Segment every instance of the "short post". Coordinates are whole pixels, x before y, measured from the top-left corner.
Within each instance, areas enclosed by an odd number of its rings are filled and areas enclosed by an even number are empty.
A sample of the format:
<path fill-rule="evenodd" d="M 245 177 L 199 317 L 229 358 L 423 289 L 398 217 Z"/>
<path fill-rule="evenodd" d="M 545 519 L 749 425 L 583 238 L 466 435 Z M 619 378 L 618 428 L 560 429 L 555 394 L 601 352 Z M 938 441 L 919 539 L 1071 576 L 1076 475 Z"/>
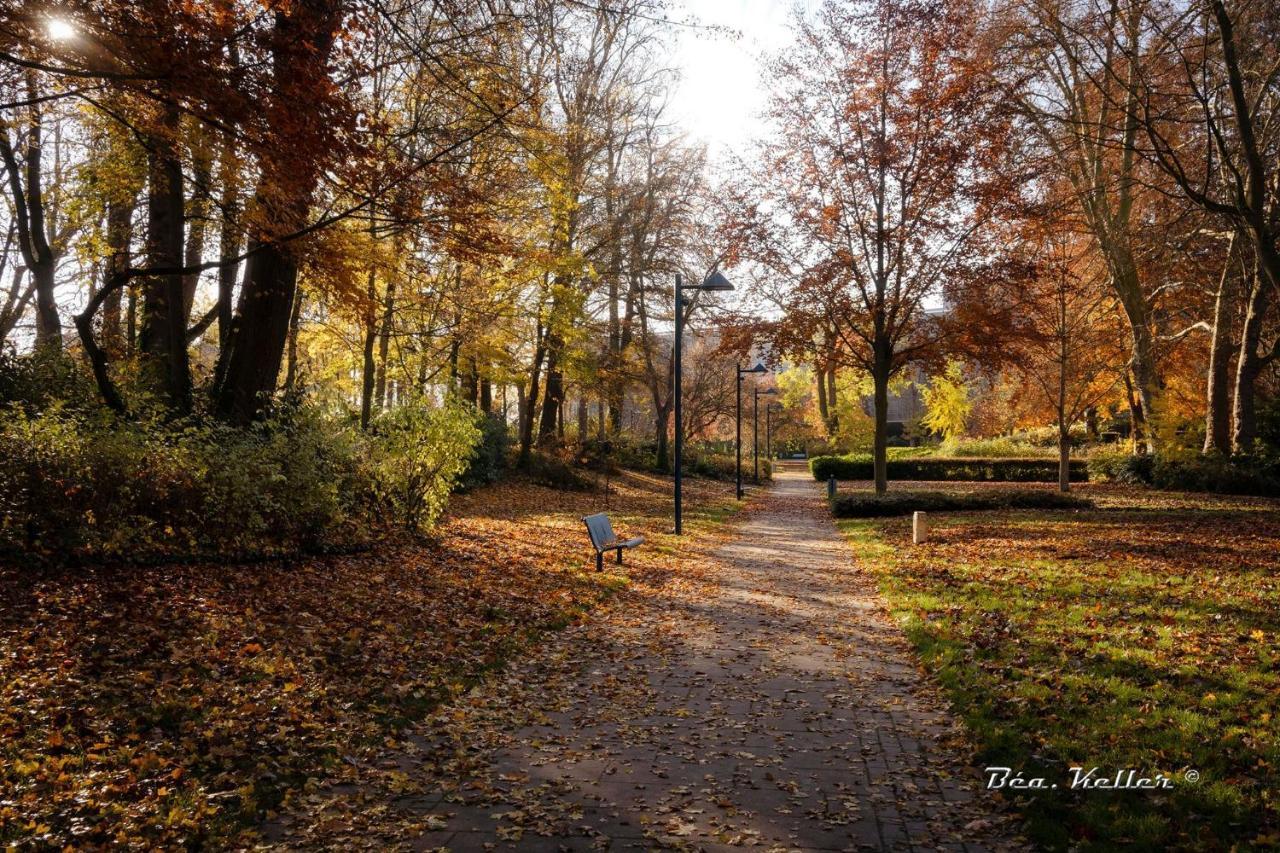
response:
<path fill-rule="evenodd" d="M 913 512 L 912 536 L 914 544 L 923 544 L 927 542 L 928 536 L 928 524 L 927 513 L 922 511 Z"/>
<path fill-rule="evenodd" d="M 827 494 L 828 500 L 835 500 L 837 490 L 836 479 L 833 475 L 829 477 L 827 484 Z"/>

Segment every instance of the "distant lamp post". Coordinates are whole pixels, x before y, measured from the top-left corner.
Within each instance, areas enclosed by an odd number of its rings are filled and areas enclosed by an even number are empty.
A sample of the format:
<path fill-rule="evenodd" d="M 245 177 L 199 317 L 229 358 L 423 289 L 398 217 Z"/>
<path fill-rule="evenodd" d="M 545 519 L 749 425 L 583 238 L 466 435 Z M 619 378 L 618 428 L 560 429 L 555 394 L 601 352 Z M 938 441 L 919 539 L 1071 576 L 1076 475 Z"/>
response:
<path fill-rule="evenodd" d="M 677 272 L 675 282 L 674 390 L 675 443 L 674 450 L 674 512 L 675 534 L 682 534 L 682 479 L 683 457 L 682 391 L 682 345 L 685 309 L 692 306 L 692 302 L 684 299 L 683 290 L 695 290 L 713 292 L 725 292 L 734 290 L 733 285 L 718 271 L 713 271 L 701 284 L 683 285 L 681 275 Z"/>
<path fill-rule="evenodd" d="M 759 396 L 766 395 L 777 395 L 778 392 L 776 388 L 770 388 L 762 391 L 755 385 L 753 388 L 753 482 L 759 483 L 759 454 L 758 431 L 758 402 Z"/>
<path fill-rule="evenodd" d="M 784 409 L 780 403 L 769 403 L 766 407 L 766 458 L 772 460 L 771 440 L 772 424 L 771 415 L 776 412 L 780 412 Z"/>
<path fill-rule="evenodd" d="M 753 368 L 747 368 L 737 367 L 736 398 L 736 435 L 735 439 L 736 453 L 735 471 L 736 475 L 736 496 L 740 501 L 744 494 L 742 484 L 742 449 L 741 445 L 742 409 L 742 382 L 747 374 L 761 374 L 768 371 L 762 362 L 758 362 Z"/>

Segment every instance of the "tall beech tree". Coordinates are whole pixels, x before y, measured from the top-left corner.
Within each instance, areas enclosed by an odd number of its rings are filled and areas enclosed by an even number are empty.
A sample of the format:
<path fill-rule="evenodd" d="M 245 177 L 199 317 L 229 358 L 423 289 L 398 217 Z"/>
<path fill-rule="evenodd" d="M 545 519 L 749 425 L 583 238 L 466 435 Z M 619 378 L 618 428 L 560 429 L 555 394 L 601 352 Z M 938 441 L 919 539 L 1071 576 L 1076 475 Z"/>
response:
<path fill-rule="evenodd" d="M 1280 357 L 1280 339 L 1267 344 L 1262 340 L 1280 288 L 1280 47 L 1280 27 L 1273 4 L 1208 0 L 1173 10 L 1150 8 L 1145 18 L 1151 45 L 1131 46 L 1129 62 L 1142 72 L 1135 83 L 1140 124 L 1146 143 L 1138 149 L 1172 179 L 1182 196 L 1226 225 L 1244 268 L 1243 287 L 1234 287 L 1238 276 L 1230 260 L 1223 270 L 1215 318 L 1229 328 L 1232 295 L 1243 296 L 1243 320 L 1240 326 L 1234 382 L 1230 450 L 1245 453 L 1251 451 L 1257 434 L 1255 386 L 1264 369 Z M 1224 450 L 1219 415 L 1206 443 L 1208 449 Z M 1223 375 L 1226 341 L 1214 347 L 1214 377 Z M 1220 405 L 1224 395 L 1219 388 L 1209 402 Z"/>
<path fill-rule="evenodd" d="M 1004 8 L 1008 37 L 1002 57 L 1004 73 L 1016 78 L 1012 102 L 1044 149 L 1045 169 L 1069 181 L 1080 213 L 1108 267 L 1108 280 L 1127 318 L 1131 340 L 1131 369 L 1139 405 L 1135 410 L 1134 430 L 1142 432 L 1148 450 L 1154 450 L 1158 432 L 1142 425 L 1157 414 L 1164 381 L 1160 373 L 1156 293 L 1142 276 L 1139 197 L 1142 179 L 1136 145 L 1139 130 L 1142 22 L 1146 0 L 1107 2 L 1100 0 L 1016 0 Z"/>
<path fill-rule="evenodd" d="M 743 214 L 754 226 L 755 260 L 786 280 L 796 296 L 835 333 L 841 358 L 871 375 L 874 389 L 876 490 L 885 492 L 889 384 L 894 375 L 939 342 L 925 311 L 945 280 L 967 274 L 976 258 L 982 226 L 990 214 L 988 173 L 1001 149 L 1004 125 L 991 108 L 997 92 L 985 62 L 978 7 L 966 2 L 920 2 L 916 0 L 825 2 L 813 20 L 797 20 L 797 43 L 769 66 L 777 90 L 768 107 L 774 135 L 761 146 L 761 171 L 752 188 L 761 200 Z"/>

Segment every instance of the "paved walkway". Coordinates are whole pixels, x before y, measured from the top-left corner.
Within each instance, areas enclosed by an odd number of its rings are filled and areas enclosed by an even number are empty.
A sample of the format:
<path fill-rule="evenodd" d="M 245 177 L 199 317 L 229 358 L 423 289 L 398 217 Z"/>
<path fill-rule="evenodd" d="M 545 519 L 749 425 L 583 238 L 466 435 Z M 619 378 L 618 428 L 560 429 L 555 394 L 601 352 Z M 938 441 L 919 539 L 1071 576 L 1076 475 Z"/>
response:
<path fill-rule="evenodd" d="M 369 846 L 485 850 L 695 849 L 966 850 L 1014 849 L 1010 818 L 989 795 L 976 792 L 977 776 L 948 744 L 958 731 L 914 666 L 904 640 L 831 524 L 814 481 L 798 467 L 781 471 L 730 542 L 681 577 L 625 601 L 605 618 L 563 632 L 533 655 L 439 714 L 398 760 L 403 774 L 402 793 L 304 831 L 313 844 L 348 847 L 357 838 Z"/>

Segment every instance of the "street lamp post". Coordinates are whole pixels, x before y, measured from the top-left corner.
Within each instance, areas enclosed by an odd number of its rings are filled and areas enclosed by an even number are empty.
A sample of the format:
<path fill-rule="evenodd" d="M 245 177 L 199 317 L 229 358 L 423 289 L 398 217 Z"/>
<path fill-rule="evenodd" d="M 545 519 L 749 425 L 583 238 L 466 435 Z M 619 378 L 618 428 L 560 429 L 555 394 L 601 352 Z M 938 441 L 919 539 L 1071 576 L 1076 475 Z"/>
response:
<path fill-rule="evenodd" d="M 675 274 L 675 314 L 674 367 L 674 407 L 675 431 L 674 454 L 675 458 L 674 485 L 674 524 L 676 535 L 682 534 L 682 471 L 683 463 L 682 384 L 682 345 L 685 309 L 694 305 L 683 297 L 683 290 L 698 290 L 712 292 L 733 291 L 733 286 L 719 271 L 714 271 L 699 285 L 683 285 L 680 273 Z"/>
<path fill-rule="evenodd" d="M 754 367 L 745 369 L 737 366 L 735 434 L 736 458 L 735 466 L 736 484 L 736 496 L 740 501 L 744 494 L 742 484 L 742 449 L 741 445 L 742 407 L 742 383 L 746 375 L 764 373 L 768 371 L 760 361 Z"/>
<path fill-rule="evenodd" d="M 777 395 L 777 388 L 772 388 L 760 391 L 758 386 L 753 386 L 753 482 L 758 484 L 759 480 L 758 411 L 758 398 L 762 395 Z"/>

